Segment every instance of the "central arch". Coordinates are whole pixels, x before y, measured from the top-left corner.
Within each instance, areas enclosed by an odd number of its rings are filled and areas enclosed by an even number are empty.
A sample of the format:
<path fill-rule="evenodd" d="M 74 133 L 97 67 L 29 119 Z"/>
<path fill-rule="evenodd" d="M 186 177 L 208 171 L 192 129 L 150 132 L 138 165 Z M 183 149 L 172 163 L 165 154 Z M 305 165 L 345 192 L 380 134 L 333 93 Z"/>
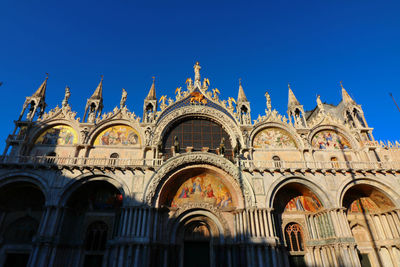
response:
<path fill-rule="evenodd" d="M 170 159 L 157 170 L 146 186 L 143 197 L 145 202 L 152 206 L 159 207 L 160 202 L 159 199 L 164 194 L 160 193 L 166 188 L 166 184 L 171 182 L 175 178 L 183 171 L 192 168 L 192 169 L 201 168 L 204 170 L 210 170 L 218 175 L 223 181 L 237 197 L 237 208 L 243 208 L 245 203 L 248 205 L 252 205 L 255 199 L 255 195 L 249 182 L 246 178 L 241 176 L 237 166 L 225 158 L 210 153 L 198 152 L 192 152 L 194 153 L 183 154 Z"/>

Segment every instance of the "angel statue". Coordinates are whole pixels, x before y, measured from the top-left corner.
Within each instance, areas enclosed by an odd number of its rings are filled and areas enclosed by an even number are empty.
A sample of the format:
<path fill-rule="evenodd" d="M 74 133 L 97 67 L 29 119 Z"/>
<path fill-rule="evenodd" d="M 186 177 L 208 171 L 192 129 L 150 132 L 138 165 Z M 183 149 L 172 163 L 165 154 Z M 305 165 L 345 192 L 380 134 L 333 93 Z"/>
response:
<path fill-rule="evenodd" d="M 182 96 L 181 92 L 182 88 L 183 87 L 178 87 L 178 89 L 177 87 L 175 91 L 176 97 L 176 99 L 179 100 Z"/>
<path fill-rule="evenodd" d="M 234 108 L 232 104 L 232 102 L 236 104 L 236 102 L 234 98 L 230 97 L 228 99 L 228 108 L 229 110 L 233 110 Z"/>
<path fill-rule="evenodd" d="M 192 79 L 190 77 L 186 79 L 185 84 L 186 84 L 188 89 L 191 89 L 193 85 L 192 83 Z"/>
<path fill-rule="evenodd" d="M 165 102 L 167 99 L 166 95 L 164 95 L 160 97 L 159 103 L 162 103 L 161 106 L 165 106 L 166 105 Z"/>
<path fill-rule="evenodd" d="M 207 78 L 205 78 L 203 82 L 203 88 L 207 88 L 210 84 L 209 79 Z"/>
<path fill-rule="evenodd" d="M 216 88 L 211 90 L 213 91 L 213 98 L 214 100 L 218 100 L 218 94 L 220 94 L 219 90 Z"/>

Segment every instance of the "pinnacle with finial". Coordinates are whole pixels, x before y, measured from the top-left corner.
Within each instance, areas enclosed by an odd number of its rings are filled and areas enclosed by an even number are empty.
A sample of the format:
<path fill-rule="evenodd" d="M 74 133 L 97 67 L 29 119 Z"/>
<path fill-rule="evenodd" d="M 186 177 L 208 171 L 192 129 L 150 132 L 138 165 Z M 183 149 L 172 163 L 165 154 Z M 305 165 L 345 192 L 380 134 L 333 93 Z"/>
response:
<path fill-rule="evenodd" d="M 39 87 L 36 91 L 32 96 L 33 97 L 45 97 L 45 94 L 47 86 L 47 82 L 49 74 L 47 73 L 46 72 L 46 77 L 44 81 Z"/>
<path fill-rule="evenodd" d="M 146 98 L 146 100 L 156 100 L 155 82 L 155 76 L 152 77 L 153 80 L 152 85 Z"/>
<path fill-rule="evenodd" d="M 299 101 L 298 101 L 293 92 L 290 86 L 290 83 L 288 83 L 288 107 L 293 106 L 300 105 Z"/>
<path fill-rule="evenodd" d="M 102 99 L 102 88 L 103 84 L 102 86 L 103 78 L 105 76 L 101 75 L 101 79 L 100 82 L 95 90 L 93 94 L 90 98 L 93 99 Z"/>
<path fill-rule="evenodd" d="M 340 81 L 340 83 L 342 91 L 342 101 L 346 103 L 353 104 L 356 102 L 352 99 L 343 86 L 342 81 Z"/>
<path fill-rule="evenodd" d="M 246 95 L 245 95 L 243 87 L 242 88 L 241 78 L 239 78 L 239 89 L 237 101 L 248 102 Z"/>

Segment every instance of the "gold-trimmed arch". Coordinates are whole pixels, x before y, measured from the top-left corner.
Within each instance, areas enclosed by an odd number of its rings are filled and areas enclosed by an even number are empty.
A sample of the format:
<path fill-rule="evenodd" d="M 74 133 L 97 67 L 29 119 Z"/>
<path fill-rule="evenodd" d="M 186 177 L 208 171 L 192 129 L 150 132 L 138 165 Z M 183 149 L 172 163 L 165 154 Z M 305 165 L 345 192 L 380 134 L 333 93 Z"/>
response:
<path fill-rule="evenodd" d="M 269 139 L 266 143 L 274 143 L 271 148 L 275 148 L 279 149 L 284 148 L 288 148 L 285 144 L 290 144 L 289 148 L 297 149 L 303 146 L 301 139 L 296 132 L 290 129 L 287 125 L 283 125 L 282 123 L 274 122 L 264 122 L 266 123 L 261 123 L 253 129 L 250 135 L 249 140 L 250 144 L 255 148 L 262 148 L 262 144 L 260 147 L 254 147 L 254 143 L 256 138 L 265 131 L 273 130 L 278 132 L 277 134 L 267 135 L 266 138 L 279 138 L 281 135 L 284 138 L 278 141 Z M 283 144 L 279 145 L 278 143 Z"/>
<path fill-rule="evenodd" d="M 238 208 L 242 208 L 246 205 L 252 206 L 255 201 L 255 196 L 249 181 L 243 177 L 240 177 L 240 174 L 236 166 L 231 162 L 225 158 L 210 153 L 198 152 L 192 152 L 194 153 L 182 154 L 177 156 L 169 160 L 159 168 L 157 172 L 152 177 L 147 184 L 143 193 L 143 201 L 149 204 L 157 207 L 160 203 L 160 192 L 162 192 L 165 185 L 172 176 L 178 173 L 184 168 L 189 168 L 202 165 L 204 167 L 218 169 L 224 173 L 223 177 L 227 181 L 226 185 L 231 185 L 231 192 L 236 192 L 240 200 L 233 203 L 237 203 Z"/>
<path fill-rule="evenodd" d="M 97 131 L 91 143 L 96 146 L 136 146 L 141 145 L 142 140 L 140 134 L 136 129 L 131 126 L 127 124 L 121 123 L 115 123 L 110 125 L 106 125 Z"/>
<path fill-rule="evenodd" d="M 359 143 L 349 134 L 347 130 L 342 127 L 338 125 L 318 125 L 320 126 L 316 127 L 311 131 L 310 132 L 308 136 L 308 141 L 311 146 L 313 146 L 313 141 L 317 134 L 321 132 L 328 131 L 334 132 L 345 139 L 345 141 L 340 141 L 347 144 L 347 147 L 350 146 L 349 148 L 342 148 L 342 150 L 350 150 L 359 148 Z M 327 138 L 329 139 L 325 141 L 325 142 L 329 141 L 330 137 Z M 322 142 L 324 139 L 324 137 L 322 137 Z M 332 150 L 337 150 L 334 148 L 332 148 Z"/>
<path fill-rule="evenodd" d="M 76 130 L 72 126 L 60 123 L 60 124 L 53 125 L 48 127 L 40 133 L 38 137 L 34 139 L 34 144 L 37 145 L 73 145 L 77 144 L 79 140 L 79 136 Z"/>

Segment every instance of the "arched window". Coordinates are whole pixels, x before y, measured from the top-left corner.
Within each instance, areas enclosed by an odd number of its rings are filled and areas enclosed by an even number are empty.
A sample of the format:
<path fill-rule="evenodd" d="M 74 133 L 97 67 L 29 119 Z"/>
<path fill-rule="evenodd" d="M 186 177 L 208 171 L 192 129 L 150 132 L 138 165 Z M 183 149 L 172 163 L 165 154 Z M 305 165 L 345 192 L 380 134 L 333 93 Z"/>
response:
<path fill-rule="evenodd" d="M 117 163 L 117 159 L 119 158 L 119 154 L 117 153 L 112 153 L 110 156 L 110 162 L 109 160 L 110 165 L 116 165 Z"/>
<path fill-rule="evenodd" d="M 272 156 L 274 157 L 272 158 L 274 162 L 274 166 L 277 168 L 281 168 L 282 166 L 280 157 L 276 156 Z"/>
<path fill-rule="evenodd" d="M 354 116 L 359 122 L 362 127 L 366 127 L 362 114 L 360 113 L 358 109 L 354 108 L 353 112 Z"/>
<path fill-rule="evenodd" d="M 287 246 L 289 251 L 291 252 L 295 252 L 304 251 L 303 238 L 303 234 L 302 229 L 299 224 L 295 223 L 291 223 L 286 226 L 285 230 L 285 234 Z"/>
<path fill-rule="evenodd" d="M 338 158 L 336 157 L 331 157 L 331 162 L 332 168 L 336 169 L 339 168 Z"/>
<path fill-rule="evenodd" d="M 206 147 L 210 149 L 208 151 L 215 153 L 220 146 L 222 138 L 224 138 L 225 154 L 228 158 L 232 158 L 232 148 L 229 136 L 223 128 L 218 124 L 209 120 L 198 118 L 200 119 L 189 119 L 181 121 L 170 129 L 163 138 L 163 152 L 167 158 L 172 156 L 171 148 L 174 144 L 174 137 L 176 136 L 178 140 L 181 154 L 188 147 L 192 147 L 194 151 L 200 151 Z"/>
<path fill-rule="evenodd" d="M 86 232 L 85 241 L 85 250 L 91 252 L 100 252 L 105 250 L 107 239 L 107 234 L 108 228 L 107 224 L 101 221 L 97 221 L 89 225 Z"/>

